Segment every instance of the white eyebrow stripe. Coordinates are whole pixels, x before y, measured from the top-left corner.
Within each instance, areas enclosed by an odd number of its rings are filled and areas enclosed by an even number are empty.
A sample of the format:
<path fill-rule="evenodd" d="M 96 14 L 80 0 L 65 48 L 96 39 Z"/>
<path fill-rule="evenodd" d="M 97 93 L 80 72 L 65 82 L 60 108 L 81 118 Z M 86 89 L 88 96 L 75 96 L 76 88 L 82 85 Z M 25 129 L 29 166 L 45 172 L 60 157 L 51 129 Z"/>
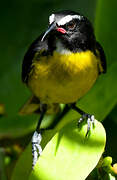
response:
<path fill-rule="evenodd" d="M 55 14 L 51 14 L 53 15 L 49 16 L 49 24 L 53 24 L 51 23 L 54 22 L 55 18 Z"/>
<path fill-rule="evenodd" d="M 83 16 L 77 15 L 68 15 L 64 17 L 58 22 L 58 24 L 59 26 L 64 25 L 69 22 L 73 19 L 77 19 L 81 20 Z"/>

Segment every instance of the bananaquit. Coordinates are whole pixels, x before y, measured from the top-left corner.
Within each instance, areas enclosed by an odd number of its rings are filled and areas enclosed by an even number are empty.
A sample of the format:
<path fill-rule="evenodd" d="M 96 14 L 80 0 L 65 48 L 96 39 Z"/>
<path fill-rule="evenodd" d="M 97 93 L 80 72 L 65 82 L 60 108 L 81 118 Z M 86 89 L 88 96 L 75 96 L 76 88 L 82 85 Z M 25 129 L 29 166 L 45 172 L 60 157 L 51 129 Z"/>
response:
<path fill-rule="evenodd" d="M 75 105 L 76 101 L 82 97 L 88 92 L 95 82 L 99 75 L 106 72 L 106 60 L 105 55 L 103 49 L 100 44 L 96 40 L 93 28 L 90 22 L 87 18 L 80 14 L 72 11 L 64 10 L 66 11 L 62 11 L 54 13 L 49 17 L 49 26 L 46 32 L 43 33 L 32 43 L 24 57 L 22 68 L 22 80 L 28 87 L 31 91 L 33 95 L 28 101 L 22 108 L 20 112 L 22 114 L 27 114 L 35 112 L 40 112 L 40 117 L 37 126 L 36 130 L 33 135 L 32 140 L 33 168 L 36 163 L 38 157 L 42 151 L 40 143 L 42 138 L 41 137 L 41 130 L 40 126 L 42 121 L 45 114 L 58 113 L 60 109 L 60 103 L 64 104 L 68 107 L 73 109 L 82 115 L 78 123 L 78 124 L 86 120 L 87 122 L 87 135 L 89 131 L 91 123 L 94 123 L 94 116 L 84 112 Z"/>

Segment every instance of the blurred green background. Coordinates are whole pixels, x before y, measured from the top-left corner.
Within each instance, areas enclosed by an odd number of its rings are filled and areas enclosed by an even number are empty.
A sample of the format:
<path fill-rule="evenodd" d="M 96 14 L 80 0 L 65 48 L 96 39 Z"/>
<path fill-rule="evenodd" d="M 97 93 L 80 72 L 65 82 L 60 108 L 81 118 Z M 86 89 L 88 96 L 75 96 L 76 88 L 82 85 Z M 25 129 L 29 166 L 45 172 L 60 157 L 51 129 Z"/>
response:
<path fill-rule="evenodd" d="M 29 96 L 30 93 L 21 81 L 21 67 L 24 55 L 27 49 L 32 42 L 34 40 L 47 28 L 48 22 L 48 16 L 54 12 L 64 9 L 71 9 L 75 11 L 78 11 L 88 16 L 91 21 L 94 22 L 95 2 L 94 0 L 90 0 L 86 1 L 85 0 L 81 1 L 74 0 L 73 2 L 64 0 L 53 1 L 43 0 L 45 1 L 35 0 L 26 1 L 20 0 L 22 1 L 5 1 L 1 3 L 0 14 L 1 22 L 0 35 L 1 33 L 0 54 L 0 88 L 0 103 L 5 105 L 5 109 L 6 113 L 5 117 L 2 118 L 0 124 L 0 137 L 7 136 L 16 136 L 22 135 L 26 133 L 30 130 L 33 130 L 36 120 L 35 116 L 33 117 L 29 117 L 21 118 L 16 114 L 20 108 L 25 102 Z M 27 127 L 25 130 L 25 126 Z M 24 128 L 21 127 L 24 126 Z"/>
<path fill-rule="evenodd" d="M 111 84 L 107 86 L 111 88 L 105 90 L 102 94 L 101 100 L 104 101 L 106 96 L 107 100 L 104 107 L 100 112 L 103 114 L 103 118 L 98 119 L 103 121 L 104 127 L 106 128 L 107 138 L 107 143 L 106 150 L 104 154 L 112 156 L 115 163 L 117 160 L 117 147 L 116 143 L 117 135 L 116 131 L 117 127 L 117 108 L 116 104 L 117 100 L 117 92 L 117 83 L 116 76 L 117 78 L 116 66 L 116 58 L 117 28 L 117 24 L 116 20 L 117 16 L 116 11 L 113 7 L 117 7 L 117 3 L 116 0 L 108 1 L 110 0 L 75 0 L 71 1 L 63 0 L 29 0 L 12 1 L 5 0 L 7 1 L 1 1 L 0 8 L 0 75 L 0 104 L 3 104 L 5 107 L 5 114 L 1 115 L 0 122 L 0 146 L 7 146 L 7 144 L 13 140 L 17 141 L 16 139 L 33 132 L 34 128 L 35 128 L 38 117 L 37 115 L 26 116 L 24 117 L 19 117 L 17 113 L 20 108 L 25 102 L 29 96 L 31 94 L 21 81 L 21 68 L 23 57 L 28 47 L 34 39 L 35 39 L 47 28 L 48 20 L 48 16 L 54 12 L 65 9 L 70 9 L 79 12 L 88 17 L 93 24 L 96 32 L 97 38 L 101 43 L 104 48 L 107 57 L 109 68 L 112 67 L 110 71 L 114 73 L 109 76 L 108 72 L 106 82 Z M 96 106 L 98 110 L 101 105 L 97 102 L 93 102 L 92 106 Z M 89 104 L 89 110 L 93 110 Z M 97 86 L 105 85 L 102 80 L 102 84 Z M 100 99 L 100 95 L 96 98 Z M 98 117 L 100 117 L 97 110 Z M 92 102 L 93 98 L 89 101 Z M 80 104 L 85 107 L 82 103 Z M 88 104 L 88 101 L 85 103 Z M 115 69 L 113 70 L 113 66 Z M 109 99 L 107 97 L 111 98 Z"/>

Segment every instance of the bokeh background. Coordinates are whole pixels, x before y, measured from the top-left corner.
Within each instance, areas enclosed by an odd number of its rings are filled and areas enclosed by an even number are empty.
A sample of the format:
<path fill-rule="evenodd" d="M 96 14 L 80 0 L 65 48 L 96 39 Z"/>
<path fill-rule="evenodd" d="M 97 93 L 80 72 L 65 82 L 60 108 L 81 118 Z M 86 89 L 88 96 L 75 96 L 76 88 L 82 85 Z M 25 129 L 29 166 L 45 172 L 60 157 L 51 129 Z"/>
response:
<path fill-rule="evenodd" d="M 0 35 L 1 33 L 0 54 L 0 88 L 0 103 L 5 105 L 5 109 L 7 116 L 7 120 L 5 116 L 3 127 L 5 123 L 5 131 L 8 125 L 8 133 L 11 133 L 11 137 L 14 133 L 10 131 L 14 125 L 14 123 L 18 124 L 20 129 L 20 123 L 22 124 L 23 119 L 18 117 L 16 119 L 16 113 L 24 103 L 29 95 L 29 92 L 26 87 L 22 84 L 21 79 L 21 68 L 24 55 L 27 49 L 32 42 L 34 40 L 44 31 L 45 31 L 48 25 L 48 16 L 54 12 L 59 10 L 66 9 L 71 9 L 82 13 L 89 17 L 92 22 L 94 22 L 95 2 L 94 0 L 82 1 L 78 1 L 74 0 L 73 3 L 70 1 L 61 1 L 63 0 L 50 1 L 32 0 L 28 1 L 28 0 L 14 1 L 5 1 L 1 3 L 0 14 L 1 22 Z M 3 135 L 1 131 L 1 135 L 5 136 L 3 129 Z M 30 125 L 30 123 L 31 117 L 28 122 Z M 16 131 L 15 137 L 17 133 L 20 131 Z"/>
<path fill-rule="evenodd" d="M 87 106 L 88 102 L 93 102 L 93 106 L 89 105 L 90 112 L 92 111 L 94 106 L 98 109 L 96 112 L 99 120 L 103 120 L 103 124 L 106 130 L 107 136 L 107 143 L 106 148 L 105 155 L 109 155 L 113 157 L 113 162 L 117 162 L 117 147 L 116 143 L 117 137 L 117 108 L 116 104 L 117 100 L 117 81 L 116 58 L 117 36 L 117 22 L 116 20 L 117 16 L 115 7 L 117 7 L 117 3 L 116 0 L 112 0 L 109 4 L 109 0 L 74 0 L 70 1 L 64 0 L 22 0 L 18 1 L 10 0 L 12 1 L 6 0 L 0 2 L 0 115 L 0 148 L 6 148 L 6 153 L 8 158 L 14 151 L 13 145 L 20 141 L 23 146 L 28 143 L 31 136 L 27 136 L 32 133 L 36 125 L 37 119 L 38 119 L 37 115 L 33 115 L 29 116 L 21 117 L 18 114 L 19 108 L 23 105 L 30 95 L 29 91 L 21 81 L 21 68 L 24 54 L 31 43 L 34 40 L 47 28 L 48 22 L 48 16 L 54 12 L 59 10 L 70 9 L 79 12 L 88 17 L 93 24 L 97 37 L 103 46 L 106 54 L 109 68 L 110 69 L 107 73 L 107 78 L 102 78 L 101 84 L 98 83 L 98 86 L 106 87 L 101 89 L 103 92 L 100 99 L 100 95 L 97 90 L 96 92 L 97 99 L 101 101 L 93 101 L 92 97 L 89 92 L 88 98 L 90 101 L 87 100 L 86 105 Z M 13 150 L 8 150 L 7 148 L 11 148 L 12 146 Z M 94 86 L 94 92 L 95 94 L 95 89 L 99 89 Z M 20 148 L 15 152 L 19 153 Z M 103 118 L 99 118 L 101 114 Z M 85 107 L 82 103 L 81 101 L 81 105 Z M 1 157 L 4 153 L 2 151 Z M 115 68 L 113 71 L 113 67 Z M 108 74 L 110 71 L 110 75 Z"/>

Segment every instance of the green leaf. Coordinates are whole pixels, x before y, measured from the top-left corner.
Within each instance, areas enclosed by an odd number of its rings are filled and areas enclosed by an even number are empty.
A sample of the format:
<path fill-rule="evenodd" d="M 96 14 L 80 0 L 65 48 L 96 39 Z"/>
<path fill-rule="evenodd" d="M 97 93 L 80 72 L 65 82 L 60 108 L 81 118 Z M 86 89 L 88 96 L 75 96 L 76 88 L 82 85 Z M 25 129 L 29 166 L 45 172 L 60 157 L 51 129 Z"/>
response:
<path fill-rule="evenodd" d="M 24 152 L 23 152 L 19 160 L 18 161 L 18 162 L 15 167 L 13 173 L 11 180 L 28 180 L 28 178 L 32 169 L 32 164 L 31 166 L 32 162 L 32 154 L 31 145 L 30 143 Z"/>
<path fill-rule="evenodd" d="M 98 0 L 97 3 L 97 7 L 95 23 L 95 30 L 97 37 L 97 38 L 101 43 L 103 46 L 107 57 L 108 63 L 109 66 L 108 67 L 113 64 L 114 63 L 116 63 L 116 53 L 117 35 L 116 36 L 117 28 L 117 21 L 115 21 L 116 13 L 117 1 L 115 0 L 110 1 L 112 2 L 105 0 Z"/>
<path fill-rule="evenodd" d="M 73 179 L 84 180 L 95 167 L 97 164 L 104 150 L 106 138 L 105 131 L 102 125 L 102 124 L 97 121 L 95 127 L 91 132 L 90 136 L 87 139 L 85 136 L 87 128 L 87 125 L 85 125 L 79 130 L 77 127 L 77 121 L 72 121 L 74 122 L 70 123 L 58 132 L 46 146 L 43 151 L 42 155 L 40 156 L 38 161 L 34 169 L 30 175 L 30 177 L 29 173 L 31 169 L 31 159 L 32 161 L 30 146 L 29 146 L 23 154 L 18 163 L 14 171 L 13 175 L 12 180 L 20 180 L 20 177 L 22 180 L 26 180 L 29 178 L 29 180 L 63 180 L 67 179 L 69 180 Z M 47 131 L 49 132 L 45 134 L 46 137 L 51 136 L 51 132 Z"/>

